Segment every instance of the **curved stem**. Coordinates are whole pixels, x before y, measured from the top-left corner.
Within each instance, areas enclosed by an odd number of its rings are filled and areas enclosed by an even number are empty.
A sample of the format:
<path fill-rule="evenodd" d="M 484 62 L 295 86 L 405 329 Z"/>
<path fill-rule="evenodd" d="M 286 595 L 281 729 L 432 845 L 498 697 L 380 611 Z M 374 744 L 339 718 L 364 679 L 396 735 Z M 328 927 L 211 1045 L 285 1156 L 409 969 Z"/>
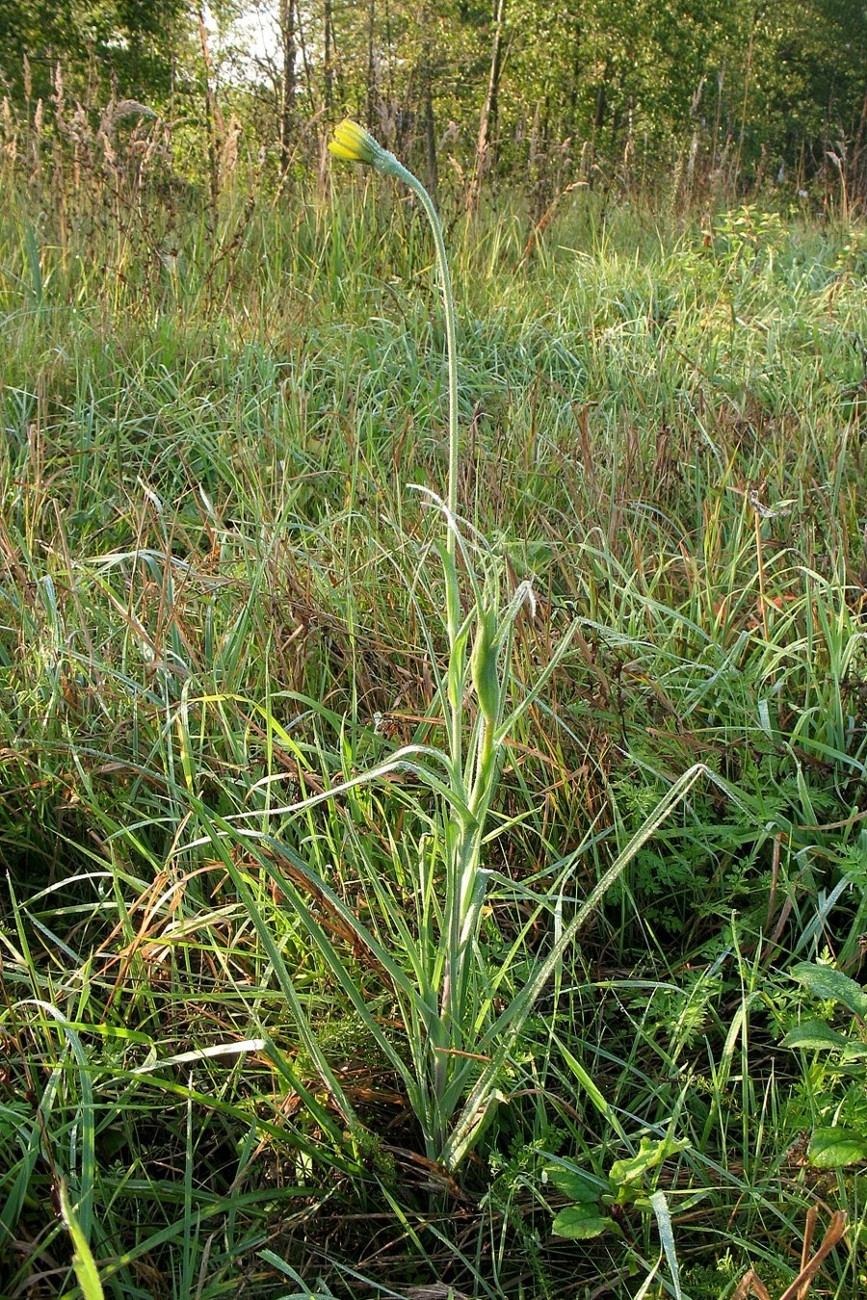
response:
<path fill-rule="evenodd" d="M 456 569 L 456 541 L 455 522 L 458 504 L 459 447 L 456 314 L 451 279 L 443 232 L 433 200 L 422 183 L 392 155 L 388 155 L 388 169 L 411 189 L 421 203 L 428 218 L 433 234 L 445 316 L 448 378 L 448 475 L 446 505 L 448 514 L 446 545 L 448 568 L 446 575 L 446 621 L 450 648 L 454 653 L 461 619 L 459 592 Z M 449 693 L 450 715 L 448 728 L 450 754 L 456 770 L 460 770 L 462 759 L 462 706 L 463 674 L 449 671 L 450 689 Z"/>
<path fill-rule="evenodd" d="M 422 183 L 403 164 L 398 164 L 398 175 L 413 191 L 419 199 L 429 220 L 433 233 L 445 315 L 448 379 L 449 456 L 448 465 L 448 481 L 446 502 L 449 513 L 453 520 L 457 512 L 457 487 L 459 460 L 456 317 L 450 273 L 442 229 L 433 201 Z M 448 553 L 454 557 L 456 548 L 455 533 L 450 521 L 447 540 Z"/>

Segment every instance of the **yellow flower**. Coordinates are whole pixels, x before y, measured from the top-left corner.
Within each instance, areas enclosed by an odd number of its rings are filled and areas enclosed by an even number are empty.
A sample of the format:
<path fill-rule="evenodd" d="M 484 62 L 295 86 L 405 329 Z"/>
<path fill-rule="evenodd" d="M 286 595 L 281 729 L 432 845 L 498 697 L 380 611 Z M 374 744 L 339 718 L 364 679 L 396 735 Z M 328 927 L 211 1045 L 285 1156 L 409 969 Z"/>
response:
<path fill-rule="evenodd" d="M 373 136 L 357 123 L 349 119 L 345 119 L 335 128 L 334 137 L 328 144 L 329 151 L 340 159 L 368 164 L 381 172 L 392 171 L 390 164 L 396 161 L 391 154 L 380 146 Z"/>

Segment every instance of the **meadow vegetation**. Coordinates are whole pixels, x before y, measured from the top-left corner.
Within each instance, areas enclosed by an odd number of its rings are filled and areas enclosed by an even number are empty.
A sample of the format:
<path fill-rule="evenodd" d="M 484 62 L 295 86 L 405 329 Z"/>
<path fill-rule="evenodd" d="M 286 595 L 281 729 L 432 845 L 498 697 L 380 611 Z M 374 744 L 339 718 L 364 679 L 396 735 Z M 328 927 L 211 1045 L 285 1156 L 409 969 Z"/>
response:
<path fill-rule="evenodd" d="M 444 333 L 429 230 L 415 203 L 381 178 L 340 175 L 319 188 L 148 195 L 132 204 L 9 188 L 0 219 L 0 309 L 3 315 L 0 464 L 0 1033 L 0 1291 L 11 1297 L 447 1297 L 734 1297 L 751 1267 L 772 1296 L 856 1297 L 867 1285 L 863 1240 L 867 1115 L 862 968 L 867 917 L 864 420 L 867 415 L 867 237 L 861 224 L 746 204 L 704 213 L 576 189 L 536 231 L 522 202 L 490 197 L 470 216 L 444 202 L 458 313 L 460 449 L 454 589 L 450 594 L 442 508 L 448 473 Z M 497 709 L 511 718 L 477 867 L 485 876 L 467 956 L 461 1035 L 431 1048 L 423 1010 L 444 927 L 456 808 L 429 754 L 483 743 L 476 678 L 449 696 L 450 598 L 466 616 L 466 660 L 486 607 L 503 619 Z M 451 1108 L 432 1113 L 422 1080 L 436 1048 Z M 447 700 L 460 705 L 461 735 L 446 735 Z"/>

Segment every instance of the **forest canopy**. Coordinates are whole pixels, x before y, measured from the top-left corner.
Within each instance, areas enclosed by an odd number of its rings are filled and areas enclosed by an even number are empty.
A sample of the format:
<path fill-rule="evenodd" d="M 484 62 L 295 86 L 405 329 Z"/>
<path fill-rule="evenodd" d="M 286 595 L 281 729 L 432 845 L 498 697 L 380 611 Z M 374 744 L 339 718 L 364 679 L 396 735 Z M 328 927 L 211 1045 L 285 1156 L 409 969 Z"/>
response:
<path fill-rule="evenodd" d="M 801 188 L 844 180 L 851 197 L 867 184 L 863 147 L 867 98 L 867 8 L 858 0 L 496 0 L 426 0 L 423 9 L 394 0 L 354 4 L 341 0 L 217 0 L 206 8 L 177 0 L 0 0 L 0 69 L 8 119 L 21 122 L 40 100 L 49 121 L 59 66 L 67 94 L 96 108 L 114 99 L 134 98 L 172 119 L 209 121 L 216 107 L 232 113 L 252 156 L 262 145 L 284 170 L 311 165 L 331 124 L 346 112 L 368 123 L 386 144 L 416 164 L 434 186 L 443 171 L 471 191 L 499 179 L 551 191 L 578 179 L 591 183 L 617 169 L 628 182 L 653 184 L 683 173 L 744 191 L 769 181 Z"/>

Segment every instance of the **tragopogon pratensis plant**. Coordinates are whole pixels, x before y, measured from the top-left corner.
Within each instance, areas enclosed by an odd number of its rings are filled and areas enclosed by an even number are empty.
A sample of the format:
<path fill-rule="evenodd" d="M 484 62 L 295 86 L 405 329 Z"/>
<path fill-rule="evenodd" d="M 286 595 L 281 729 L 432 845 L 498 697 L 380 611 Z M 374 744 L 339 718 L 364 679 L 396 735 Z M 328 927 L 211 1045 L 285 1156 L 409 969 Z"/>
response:
<path fill-rule="evenodd" d="M 447 772 L 446 875 L 441 927 L 432 968 L 427 975 L 436 998 L 436 1014 L 427 1017 L 425 1025 L 433 1121 L 430 1144 L 438 1157 L 446 1150 L 449 1121 L 468 1081 L 467 1054 L 477 1045 L 473 1041 L 491 1014 L 491 990 L 480 976 L 484 963 L 479 960 L 478 935 L 487 875 L 482 864 L 482 847 L 500 768 L 500 756 L 509 730 L 527 702 L 504 724 L 513 627 L 522 605 L 534 603 L 530 583 L 521 583 L 504 612 L 499 609 L 497 585 L 491 574 L 480 583 L 461 532 L 457 496 L 459 461 L 457 348 L 454 299 L 443 233 L 433 201 L 419 179 L 357 123 L 346 120 L 337 127 L 329 148 L 337 158 L 366 164 L 405 183 L 420 201 L 433 232 L 446 324 L 449 407 L 448 483 L 445 499 L 446 546 L 440 551 L 445 577 L 448 665 L 441 696 L 445 711 L 448 752 L 439 757 Z M 477 702 L 468 751 L 464 758 L 465 702 L 470 684 Z M 460 547 L 469 585 L 469 612 L 464 615 L 456 559 Z"/>
<path fill-rule="evenodd" d="M 433 829 L 417 839 L 415 916 L 409 916 L 372 867 L 368 884 L 382 907 L 386 928 L 368 927 L 302 856 L 265 831 L 242 831 L 250 850 L 261 841 L 267 851 L 261 858 L 336 982 L 400 1078 L 423 1133 L 428 1157 L 453 1170 L 475 1145 L 504 1090 L 516 1043 L 535 1003 L 576 934 L 615 879 L 705 769 L 697 765 L 681 778 L 595 886 L 510 998 L 509 964 L 525 952 L 519 935 L 505 960 L 489 963 L 480 939 L 483 908 L 492 873 L 484 864 L 485 844 L 511 827 L 503 818 L 491 829 L 491 815 L 505 749 L 518 724 L 549 679 L 571 641 L 571 629 L 531 684 L 522 682 L 513 669 L 513 629 L 524 604 L 534 604 L 530 584 L 522 582 L 507 599 L 503 568 L 459 515 L 457 496 L 459 453 L 455 311 L 443 234 L 433 203 L 420 181 L 358 124 L 344 120 L 329 147 L 338 158 L 367 165 L 408 185 L 421 203 L 433 231 L 445 312 L 449 379 L 449 459 L 446 498 L 422 488 L 441 511 L 446 529 L 445 544 L 437 548 L 444 574 L 446 653 L 444 670 L 434 666 L 446 740 L 443 745 L 415 743 L 403 746 L 374 768 L 297 803 L 268 810 L 269 816 L 295 814 L 400 770 L 411 773 L 432 799 L 433 810 L 414 797 L 421 822 Z M 250 890 L 225 843 L 233 823 L 255 815 L 243 812 L 212 825 L 211 837 L 253 919 L 296 1020 L 305 1047 L 353 1137 L 361 1125 L 308 1020 L 291 975 Z M 409 1061 L 370 1010 L 346 957 L 307 905 L 311 891 L 375 961 L 398 1002 L 407 1037 Z M 580 849 L 552 866 L 550 893 L 556 898 L 570 875 Z M 283 1054 L 271 1047 L 274 1063 L 299 1090 Z M 316 1116 L 326 1129 L 334 1125 L 321 1106 Z M 284 875 L 276 864 L 283 858 L 292 866 Z M 534 916 L 548 904 L 539 898 Z"/>

